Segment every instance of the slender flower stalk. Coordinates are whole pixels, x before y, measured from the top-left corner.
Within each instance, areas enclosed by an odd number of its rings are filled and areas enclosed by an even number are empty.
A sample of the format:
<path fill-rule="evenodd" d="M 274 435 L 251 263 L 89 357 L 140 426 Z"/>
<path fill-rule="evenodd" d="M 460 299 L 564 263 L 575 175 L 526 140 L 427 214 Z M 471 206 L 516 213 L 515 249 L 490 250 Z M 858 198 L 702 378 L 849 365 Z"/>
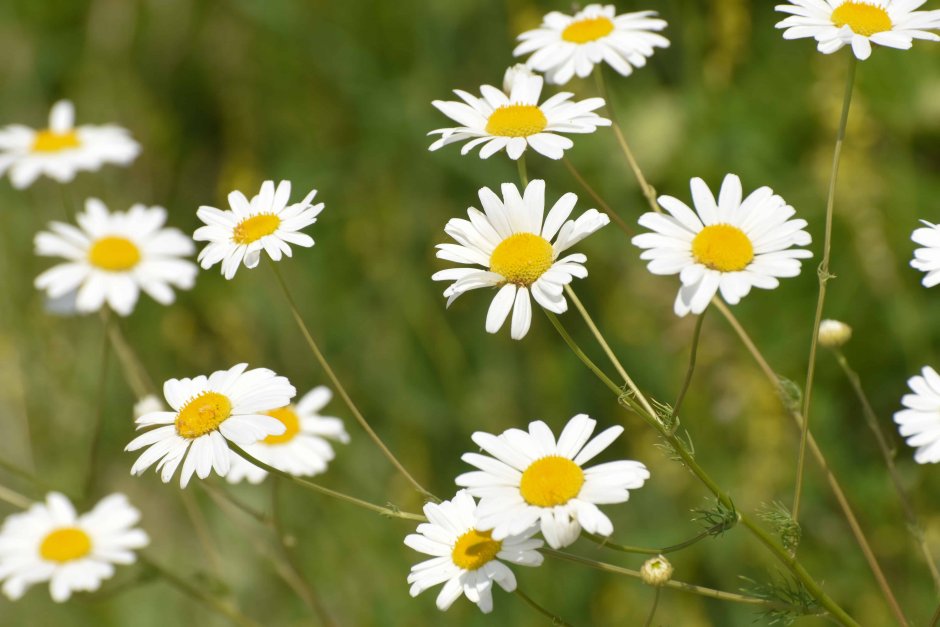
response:
<path fill-rule="evenodd" d="M 605 213 L 628 237 L 632 237 L 636 231 L 626 223 L 610 206 L 587 181 L 581 173 L 566 156 L 562 160 L 566 168 L 573 177 L 585 190 Z"/>
<path fill-rule="evenodd" d="M 524 153 L 517 161 L 516 159 L 517 164 L 518 172 L 521 183 L 523 188 L 528 186 L 529 182 L 526 159 Z"/>
<path fill-rule="evenodd" d="M 385 456 L 412 486 L 416 491 L 426 498 L 437 501 L 436 497 L 419 483 L 405 468 L 369 424 L 349 395 L 316 343 L 302 318 L 295 301 L 285 281 L 276 264 L 270 264 L 278 282 L 287 300 L 292 314 L 311 351 L 356 420 Z M 255 461 L 249 460 L 263 468 L 268 469 Z"/>
<path fill-rule="evenodd" d="M 676 552 L 692 546 L 702 540 L 712 536 L 726 527 L 725 523 L 720 523 L 702 531 L 689 539 L 672 545 L 661 548 L 652 548 L 618 544 L 610 541 L 606 538 L 593 534 L 582 532 L 583 536 L 602 547 L 625 553 L 647 555 L 662 555 Z"/>
<path fill-rule="evenodd" d="M 805 461 L 805 453 L 809 432 L 809 422 L 812 390 L 814 379 L 819 327 L 822 319 L 828 281 L 834 276 L 829 273 L 829 265 L 831 253 L 831 239 L 835 197 L 837 181 L 853 92 L 857 63 L 855 56 L 850 56 L 840 121 L 835 144 L 827 201 L 823 255 L 818 271 L 819 290 L 812 333 L 806 381 L 804 388 L 802 413 L 803 419 L 795 485 L 795 490 L 792 511 L 793 520 L 798 523 Z"/>
<path fill-rule="evenodd" d="M 98 381 L 98 385 L 94 423 L 83 494 L 85 499 L 91 498 L 93 491 L 99 463 L 99 444 L 103 428 L 106 399 L 106 383 L 110 358 L 110 345 L 107 327 L 111 315 L 109 310 L 106 306 L 101 313 L 104 324 Z"/>
<path fill-rule="evenodd" d="M 661 592 L 661 587 L 658 586 L 654 588 L 654 596 L 652 604 L 649 613 L 643 627 L 651 627 L 657 610 L 660 596 Z"/>
<path fill-rule="evenodd" d="M 692 340 L 688 368 L 683 383 L 672 410 L 672 421 L 674 422 L 679 413 L 683 401 L 691 383 L 696 363 L 697 351 L 703 323 L 707 309 L 697 317 Z"/>
<path fill-rule="evenodd" d="M 34 501 L 7 487 L 0 485 L 0 501 L 5 502 L 19 509 L 27 509 Z"/>
<path fill-rule="evenodd" d="M 517 587 L 514 591 L 514 594 L 518 597 L 528 606 L 551 621 L 552 626 L 564 627 L 572 627 L 572 625 L 539 604 Z"/>
<path fill-rule="evenodd" d="M 102 318 L 107 330 L 108 337 L 115 354 L 122 366 L 122 373 L 128 385 L 139 400 L 150 394 L 157 395 L 159 391 L 131 345 L 127 341 L 120 327 L 119 322 L 114 316 L 106 316 L 102 313 Z"/>

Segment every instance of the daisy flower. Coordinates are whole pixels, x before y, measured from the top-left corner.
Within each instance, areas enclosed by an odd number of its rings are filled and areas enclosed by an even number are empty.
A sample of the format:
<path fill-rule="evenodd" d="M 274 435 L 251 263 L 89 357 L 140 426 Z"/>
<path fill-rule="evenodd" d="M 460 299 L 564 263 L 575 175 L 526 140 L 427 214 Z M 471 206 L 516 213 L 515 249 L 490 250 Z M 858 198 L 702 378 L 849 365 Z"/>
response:
<path fill-rule="evenodd" d="M 913 393 L 905 395 L 902 399 L 902 403 L 906 408 L 894 414 L 894 421 L 898 424 L 900 436 L 905 437 L 908 445 L 917 449 L 914 456 L 915 461 L 920 464 L 940 462 L 940 375 L 932 368 L 927 366 L 922 369 L 921 376 L 914 376 L 908 380 L 908 384 Z"/>
<path fill-rule="evenodd" d="M 916 269 L 926 273 L 921 283 L 926 287 L 933 287 L 940 283 L 940 226 L 921 220 L 925 227 L 914 230 L 911 239 L 924 247 L 914 251 L 914 257 L 910 265 Z"/>
<path fill-rule="evenodd" d="M 227 280 L 233 278 L 240 264 L 252 269 L 258 265 L 262 250 L 266 252 L 273 261 L 280 261 L 282 254 L 291 257 L 291 244 L 308 248 L 314 246 L 314 239 L 300 231 L 316 222 L 316 218 L 324 207 L 323 203 L 311 204 L 317 192 L 313 190 L 300 203 L 288 204 L 292 187 L 290 181 L 281 181 L 275 189 L 274 181 L 265 181 L 261 187 L 260 193 L 249 200 L 239 191 L 232 191 L 227 197 L 231 210 L 221 210 L 213 207 L 201 206 L 196 214 L 206 225 L 195 230 L 193 240 L 210 242 L 199 252 L 198 259 L 203 269 L 208 269 L 220 261 L 223 274 Z"/>
<path fill-rule="evenodd" d="M 528 432 L 513 428 L 498 436 L 482 432 L 473 433 L 472 440 L 493 457 L 467 452 L 462 459 L 480 470 L 459 475 L 455 483 L 481 499 L 476 512 L 478 529 L 492 531 L 492 538 L 498 540 L 520 533 L 533 524 L 539 524 L 543 537 L 555 549 L 571 545 L 578 537 L 582 528 L 591 533 L 609 537 L 613 530 L 612 522 L 596 505 L 626 502 L 630 496 L 627 490 L 641 488 L 650 474 L 642 463 L 634 461 L 613 461 L 584 469 L 584 464 L 608 447 L 624 430 L 619 426 L 610 427 L 588 442 L 597 422 L 581 413 L 570 420 L 556 441 L 550 428 L 542 421 L 530 422 Z"/>
<path fill-rule="evenodd" d="M 544 557 L 537 550 L 544 545 L 541 540 L 531 538 L 537 530 L 536 525 L 496 541 L 490 531 L 479 529 L 475 501 L 466 490 L 460 490 L 452 500 L 425 504 L 424 512 L 429 522 L 420 524 L 417 528 L 418 533 L 408 535 L 403 542 L 411 548 L 434 557 L 412 567 L 408 580 L 412 598 L 434 586 L 444 583 L 435 603 L 441 611 L 447 610 L 462 593 L 485 613 L 493 611 L 492 590 L 495 582 L 507 592 L 513 592 L 517 585 L 515 575 L 502 561 L 525 566 L 540 566 Z"/>
<path fill-rule="evenodd" d="M 872 53 L 872 43 L 898 49 L 911 49 L 914 38 L 940 42 L 940 36 L 927 31 L 940 28 L 940 11 L 915 11 L 927 0 L 790 0 L 790 4 L 778 5 L 775 10 L 791 15 L 778 23 L 775 27 L 784 29 L 784 39 L 813 38 L 818 42 L 817 50 L 828 55 L 850 44 L 854 54 L 860 60 L 866 60 Z"/>
<path fill-rule="evenodd" d="M 332 393 L 326 386 L 319 386 L 310 391 L 296 403 L 266 412 L 270 416 L 284 424 L 286 430 L 281 435 L 270 435 L 256 443 L 245 447 L 245 451 L 257 459 L 280 470 L 296 476 L 312 476 L 325 472 L 329 462 L 336 457 L 329 440 L 349 443 L 349 437 L 340 418 L 322 416 L 318 413 L 331 401 Z M 245 479 L 252 484 L 260 483 L 268 473 L 233 452 L 231 456 L 231 467 L 225 478 L 235 484 Z"/>
<path fill-rule="evenodd" d="M 682 285 L 675 301 L 675 313 L 680 316 L 702 313 L 717 292 L 731 305 L 737 304 L 754 287 L 773 289 L 779 285 L 778 277 L 796 277 L 802 268 L 799 259 L 812 257 L 810 250 L 790 247 L 810 245 L 811 237 L 804 229 L 807 223 L 801 219 L 790 220 L 796 211 L 768 187 L 761 187 L 742 200 L 742 186 L 738 176 L 730 174 L 725 177 L 717 202 L 704 181 L 698 177 L 690 180 L 695 211 L 673 196 L 660 196 L 659 203 L 670 215 L 649 212 L 640 217 L 639 224 L 654 231 L 633 237 L 632 244 L 645 249 L 640 258 L 649 261 L 648 268 L 653 274 L 666 275 L 679 274 Z"/>
<path fill-rule="evenodd" d="M 106 164 L 129 165 L 140 152 L 140 145 L 132 139 L 128 131 L 115 125 L 94 126 L 88 125 L 74 127 L 74 107 L 70 101 L 64 100 L 56 103 L 51 109 L 48 128 L 37 130 L 21 125 L 10 125 L 0 130 L 0 175 L 8 171 L 13 186 L 18 189 L 28 187 L 42 174 L 62 183 L 70 182 L 79 171 L 96 171 Z"/>
<path fill-rule="evenodd" d="M 555 84 L 566 84 L 576 73 L 581 79 L 589 75 L 597 63 L 605 62 L 621 75 L 628 76 L 637 68 L 645 66 L 646 60 L 654 54 L 656 48 L 667 48 L 671 42 L 656 32 L 666 28 L 667 24 L 664 20 L 656 18 L 657 11 L 643 11 L 616 15 L 615 5 L 591 4 L 572 16 L 555 11 L 546 14 L 539 28 L 521 34 L 518 38 L 521 42 L 513 51 L 514 57 L 532 53 L 527 62 L 528 66 L 546 74 L 546 81 Z"/>
<path fill-rule="evenodd" d="M 45 503 L 36 503 L 25 512 L 13 514 L 6 518 L 0 531 L 0 577 L 5 595 L 13 600 L 20 599 L 31 585 L 48 581 L 52 599 L 57 602 L 66 602 L 74 591 L 96 591 L 103 580 L 112 578 L 115 565 L 124 565 L 136 562 L 135 550 L 148 546 L 150 540 L 145 532 L 135 527 L 140 518 L 140 512 L 132 506 L 123 494 L 115 493 L 98 502 L 90 512 L 79 516 L 69 499 L 60 493 L 52 492 L 47 495 Z"/>
<path fill-rule="evenodd" d="M 463 102 L 434 100 L 432 105 L 462 126 L 431 131 L 430 135 L 442 135 L 428 149 L 434 151 L 448 144 L 469 140 L 460 151 L 465 155 L 481 144 L 480 157 L 486 159 L 504 148 L 511 159 L 518 160 L 528 147 L 551 159 L 561 159 L 565 151 L 573 146 L 573 142 L 559 133 L 591 133 L 601 126 L 609 126 L 612 122 L 592 112 L 606 104 L 602 98 L 591 98 L 575 102 L 571 100 L 575 94 L 566 92 L 558 93 L 539 105 L 543 82 L 543 77 L 511 67 L 506 74 L 505 91 L 489 85 L 480 86 L 480 99 L 462 90 L 453 91 Z"/>
<path fill-rule="evenodd" d="M 66 262 L 51 268 L 36 278 L 35 285 L 52 300 L 75 293 L 74 308 L 79 313 L 95 312 L 106 304 L 114 311 L 123 316 L 129 315 L 136 304 L 141 290 L 163 305 L 172 303 L 175 297 L 172 288 L 189 289 L 193 287 L 198 267 L 186 258 L 194 252 L 194 243 L 176 228 L 164 228 L 168 212 L 161 207 L 149 207 L 139 204 L 133 205 L 128 211 L 109 213 L 107 207 L 97 198 L 86 200 L 84 212 L 76 216 L 78 226 L 52 221 L 48 231 L 40 232 L 35 239 L 36 255 L 62 257 Z"/>
<path fill-rule="evenodd" d="M 444 292 L 448 306 L 462 294 L 475 288 L 499 287 L 488 311 L 486 322 L 486 332 L 497 333 L 512 310 L 511 337 L 519 341 L 526 335 L 530 327 L 532 309 L 530 295 L 545 309 L 558 314 L 567 311 L 567 302 L 563 295 L 563 286 L 578 278 L 586 278 L 586 256 L 579 253 L 558 258 L 566 250 L 609 223 L 609 217 L 591 208 L 574 220 L 568 220 L 577 200 L 576 194 L 567 193 L 556 202 L 544 220 L 545 184 L 543 180 L 534 180 L 525 188 L 523 197 L 515 185 L 508 183 L 502 185 L 502 201 L 489 187 L 478 190 L 483 212 L 472 207 L 468 209 L 469 220 L 451 218 L 444 231 L 459 243 L 437 244 L 437 258 L 486 268 L 466 267 L 446 269 L 433 274 L 432 281 L 454 281 Z"/>
<path fill-rule="evenodd" d="M 124 450 L 132 451 L 148 447 L 130 469 L 133 475 L 139 475 L 155 463 L 164 483 L 168 483 L 182 462 L 180 484 L 184 489 L 194 473 L 203 480 L 213 469 L 222 477 L 229 471 L 231 451 L 227 445 L 227 439 L 240 446 L 247 446 L 272 435 L 283 435 L 286 431 L 285 424 L 265 412 L 288 405 L 296 391 L 286 378 L 264 368 L 247 370 L 247 364 L 241 363 L 227 370 L 217 371 L 209 376 L 167 380 L 163 388 L 165 399 L 172 411 L 157 411 L 145 414 L 136 419 L 139 429 L 157 426 L 132 440 Z"/>

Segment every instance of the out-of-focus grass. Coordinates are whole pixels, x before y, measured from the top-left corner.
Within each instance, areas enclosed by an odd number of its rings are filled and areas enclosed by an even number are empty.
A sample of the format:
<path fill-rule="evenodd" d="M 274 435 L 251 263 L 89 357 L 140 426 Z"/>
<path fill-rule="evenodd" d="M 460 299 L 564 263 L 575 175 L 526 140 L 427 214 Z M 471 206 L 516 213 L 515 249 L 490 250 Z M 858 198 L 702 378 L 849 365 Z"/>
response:
<path fill-rule="evenodd" d="M 580 367 L 539 314 L 525 342 L 483 332 L 487 294 L 469 294 L 447 312 L 431 273 L 444 266 L 432 254 L 446 221 L 476 202 L 476 189 L 516 180 L 515 166 L 501 155 L 485 162 L 450 149 L 428 154 L 426 132 L 449 123 L 428 104 L 453 89 L 500 83 L 516 35 L 565 2 L 451 2 L 110 0 L 42 2 L 11 0 L 0 5 L 0 121 L 41 125 L 52 100 L 75 99 L 80 122 L 120 122 L 145 145 L 133 168 L 82 175 L 66 188 L 45 180 L 23 193 L 0 183 L 3 303 L 0 342 L 0 454 L 66 490 L 79 491 L 91 436 L 102 329 L 97 317 L 62 319 L 46 315 L 31 280 L 51 262 L 32 255 L 32 235 L 92 194 L 118 210 L 138 201 L 166 206 L 173 225 L 191 233 L 199 204 L 221 205 L 230 189 L 255 190 L 263 179 L 291 179 L 298 193 L 315 186 L 327 208 L 311 232 L 318 244 L 281 263 L 312 328 L 367 416 L 413 471 L 439 495 L 450 496 L 473 430 L 499 431 L 540 417 L 556 428 L 578 411 L 628 430 L 606 457 L 630 457 L 650 465 L 653 479 L 625 505 L 610 507 L 618 542 L 666 546 L 696 533 L 689 510 L 707 505 L 704 488 L 655 448 L 655 438 Z M 702 176 L 715 186 L 728 170 L 740 174 L 748 190 L 768 183 L 808 219 L 819 255 L 826 181 L 847 53 L 824 58 L 807 41 L 785 42 L 772 27 L 779 17 L 765 1 L 621 3 L 619 9 L 657 8 L 668 21 L 673 46 L 628 80 L 608 74 L 619 117 L 653 185 L 661 192 L 687 198 L 689 177 Z M 909 264 L 917 218 L 936 219 L 940 208 L 940 48 L 924 43 L 905 53 L 880 49 L 861 67 L 838 198 L 828 315 L 850 322 L 857 332 L 847 351 L 888 431 L 908 376 L 936 359 L 940 296 L 922 288 Z M 498 592 L 492 618 L 462 600 L 443 616 L 433 606 L 434 591 L 410 600 L 404 576 L 419 556 L 401 543 L 412 527 L 289 487 L 286 523 L 296 533 L 306 572 L 341 625 L 540 625 L 545 621 L 512 597 Z M 305 390 L 325 380 L 304 347 L 266 267 L 225 280 L 211 270 L 170 309 L 145 299 L 122 325 L 156 380 L 208 372 L 242 360 L 274 368 Z M 116 368 L 110 369 L 99 494 L 121 489 L 142 509 L 156 559 L 211 586 L 225 585 L 243 610 L 267 625 L 307 624 L 307 613 L 245 536 L 269 537 L 248 520 L 218 509 L 196 485 L 189 489 L 209 520 L 211 551 L 201 542 L 173 484 L 129 477 L 132 397 Z M 764 379 L 718 315 L 705 321 L 698 371 L 683 412 L 699 459 L 748 511 L 791 496 L 798 436 Z M 673 317 L 674 278 L 650 277 L 623 234 L 612 226 L 583 243 L 592 276 L 575 286 L 640 385 L 662 400 L 672 400 L 684 370 L 693 321 Z M 936 603 L 927 572 L 908 537 L 901 513 L 857 404 L 830 355 L 822 353 L 814 396 L 813 425 L 910 617 L 923 623 Z M 801 558 L 835 598 L 866 624 L 889 624 L 889 616 L 865 564 L 813 463 L 809 463 Z M 202 608 L 156 581 L 103 600 L 88 595 L 56 607 L 41 588 L 17 603 L 0 600 L 2 624 L 118 625 L 223 624 Z M 517 569 L 521 588 L 578 626 L 638 624 L 653 594 L 637 582 L 549 560 L 539 569 Z M 816 295 L 814 262 L 771 294 L 757 290 L 735 310 L 780 374 L 802 382 Z M 730 590 L 773 577 L 778 568 L 741 529 L 674 555 L 677 579 Z M 323 483 L 374 500 L 415 510 L 421 505 L 336 401 L 329 410 L 348 420 L 353 442 L 342 447 Z M 609 131 L 577 138 L 570 157 L 630 224 L 646 208 Z M 674 625 L 751 625 L 751 609 L 666 591 L 655 623 Z M 937 547 L 937 469 L 913 465 L 910 450 L 899 443 L 898 462 Z M 586 197 L 560 164 L 530 157 L 529 175 L 546 178 L 551 201 L 569 190 Z M 574 550 L 632 568 L 643 560 L 579 545 Z M 267 508 L 268 488 L 238 487 L 237 496 Z M 563 318 L 587 347 L 589 336 L 571 313 Z M 134 578 L 137 568 L 123 568 L 105 590 Z M 593 81 L 569 86 L 583 96 L 593 95 Z M 3 474 L 0 481 L 27 493 L 31 487 Z"/>

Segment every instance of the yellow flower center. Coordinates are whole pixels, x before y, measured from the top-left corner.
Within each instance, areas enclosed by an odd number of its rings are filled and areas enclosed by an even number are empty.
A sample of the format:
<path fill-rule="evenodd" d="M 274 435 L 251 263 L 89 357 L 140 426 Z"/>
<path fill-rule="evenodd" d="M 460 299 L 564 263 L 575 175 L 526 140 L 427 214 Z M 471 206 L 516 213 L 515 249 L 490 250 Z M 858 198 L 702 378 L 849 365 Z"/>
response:
<path fill-rule="evenodd" d="M 281 224 L 281 220 L 277 215 L 271 214 L 258 214 L 243 220 L 234 228 L 232 238 L 235 243 L 244 245 L 249 244 L 275 232 Z"/>
<path fill-rule="evenodd" d="M 127 238 L 116 236 L 107 236 L 94 241 L 88 253 L 88 260 L 91 264 L 100 269 L 113 272 L 128 271 L 137 265 L 142 257 L 139 248 Z"/>
<path fill-rule="evenodd" d="M 79 147 L 81 143 L 75 130 L 71 130 L 64 133 L 57 133 L 51 130 L 41 130 L 36 133 L 32 147 L 32 152 L 44 152 L 49 153 L 62 151 Z"/>
<path fill-rule="evenodd" d="M 82 558 L 90 553 L 92 548 L 91 538 L 81 529 L 73 527 L 65 527 L 54 530 L 43 539 L 39 550 L 41 557 L 45 560 L 63 563 Z"/>
<path fill-rule="evenodd" d="M 535 105 L 510 104 L 498 108 L 490 115 L 485 130 L 489 135 L 511 137 L 527 137 L 538 133 L 544 130 L 548 123 L 547 118 L 539 107 Z"/>
<path fill-rule="evenodd" d="M 525 286 L 531 285 L 552 266 L 554 259 L 554 251 L 551 244 L 539 235 L 528 233 L 517 233 L 503 240 L 494 250 L 490 259 L 490 270 L 503 276 L 507 282 Z"/>
<path fill-rule="evenodd" d="M 268 415 L 278 420 L 284 425 L 286 429 L 284 433 L 280 435 L 269 435 L 262 442 L 269 445 L 283 444 L 292 441 L 300 431 L 300 422 L 299 418 L 294 410 L 290 405 L 267 412 Z"/>
<path fill-rule="evenodd" d="M 495 558 L 501 549 L 501 541 L 492 540 L 491 535 L 492 531 L 479 531 L 472 529 L 459 537 L 452 551 L 452 560 L 455 565 L 466 570 L 476 570 Z"/>
<path fill-rule="evenodd" d="M 754 255 L 753 245 L 747 235 L 740 229 L 734 226 L 726 224 L 718 224 L 705 227 L 696 236 L 692 243 L 692 252 L 697 262 L 701 263 L 709 268 L 723 272 L 732 272 L 744 270 L 753 259 Z"/>
<path fill-rule="evenodd" d="M 585 480 L 583 470 L 570 459 L 559 456 L 548 456 L 535 461 L 523 473 L 520 484 L 520 492 L 525 501 L 531 505 L 542 507 L 551 507 L 564 504 L 578 495 Z"/>
<path fill-rule="evenodd" d="M 610 34 L 614 29 L 614 24 L 608 17 L 596 17 L 575 21 L 568 25 L 562 32 L 562 39 L 571 43 L 582 44 L 597 40 Z"/>
<path fill-rule="evenodd" d="M 178 413 L 175 422 L 176 431 L 181 437 L 192 439 L 200 437 L 218 429 L 219 425 L 230 416 L 232 408 L 231 401 L 225 395 L 209 391 L 201 394 L 188 401 Z"/>
<path fill-rule="evenodd" d="M 882 7 L 864 2 L 850 1 L 842 4 L 833 11 L 831 17 L 833 23 L 838 27 L 849 26 L 854 33 L 868 37 L 877 33 L 891 30 L 893 26 L 892 22 L 886 10 Z"/>

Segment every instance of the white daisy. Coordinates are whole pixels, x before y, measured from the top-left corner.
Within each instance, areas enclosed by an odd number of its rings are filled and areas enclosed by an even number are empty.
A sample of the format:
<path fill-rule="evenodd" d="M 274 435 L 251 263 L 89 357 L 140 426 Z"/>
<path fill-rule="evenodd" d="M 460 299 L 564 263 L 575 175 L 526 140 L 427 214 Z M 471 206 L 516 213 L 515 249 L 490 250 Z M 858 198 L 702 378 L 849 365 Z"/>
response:
<path fill-rule="evenodd" d="M 643 463 L 624 460 L 604 463 L 585 469 L 583 465 L 608 447 L 624 431 L 621 426 L 610 427 L 588 442 L 597 422 L 581 413 L 569 421 L 557 442 L 550 428 L 542 421 L 530 422 L 528 432 L 513 428 L 498 436 L 482 432 L 473 433 L 472 440 L 493 457 L 472 453 L 465 453 L 461 459 L 481 470 L 458 475 L 456 483 L 481 499 L 476 512 L 479 530 L 492 530 L 492 537 L 497 540 L 520 533 L 533 524 L 539 524 L 543 537 L 555 549 L 571 545 L 578 537 L 582 528 L 591 533 L 609 537 L 613 530 L 612 522 L 596 505 L 626 502 L 630 496 L 627 490 L 641 488 L 650 475 Z"/>
<path fill-rule="evenodd" d="M 117 313 L 125 316 L 131 313 L 142 290 L 164 306 L 172 303 L 175 297 L 172 288 L 189 289 L 193 287 L 198 267 L 186 258 L 196 250 L 193 242 L 176 228 L 164 228 L 168 212 L 161 207 L 149 207 L 139 204 L 134 205 L 126 212 L 110 212 L 100 200 L 92 198 L 85 202 L 85 211 L 76 216 L 78 227 L 60 222 L 51 222 L 48 232 L 40 232 L 35 239 L 36 255 L 63 257 L 67 261 L 48 270 L 36 278 L 34 285 L 52 299 L 75 294 L 74 307 L 80 313 L 95 312 L 106 304 Z"/>
<path fill-rule="evenodd" d="M 334 417 L 322 416 L 318 413 L 328 404 L 333 394 L 326 386 L 319 386 L 307 393 L 297 403 L 266 412 L 270 416 L 284 424 L 286 431 L 280 435 L 270 435 L 256 443 L 245 447 L 245 451 L 257 459 L 280 470 L 296 476 L 312 476 L 325 472 L 329 462 L 336 457 L 329 440 L 349 443 L 349 438 L 341 419 Z M 231 456 L 231 467 L 226 477 L 229 482 L 236 483 L 246 479 L 250 483 L 259 484 L 269 473 L 233 452 Z"/>
<path fill-rule="evenodd" d="M 288 405 L 296 391 L 286 378 L 264 368 L 247 370 L 247 364 L 241 363 L 227 370 L 217 371 L 209 376 L 167 380 L 164 385 L 164 396 L 172 411 L 158 411 L 146 414 L 136 419 L 139 429 L 162 425 L 147 431 L 128 444 L 125 450 L 132 451 L 148 447 L 133 465 L 131 473 L 138 476 L 155 463 L 164 483 L 168 483 L 182 461 L 180 485 L 185 488 L 194 473 L 200 478 L 206 478 L 213 469 L 222 477 L 229 472 L 231 451 L 227 445 L 227 439 L 240 446 L 247 446 L 272 435 L 283 435 L 286 430 L 284 423 L 264 413 Z"/>
<path fill-rule="evenodd" d="M 534 525 L 517 533 L 498 540 L 491 537 L 491 532 L 478 528 L 475 501 L 466 490 L 460 490 L 451 501 L 424 504 L 424 513 L 430 522 L 420 524 L 417 528 L 418 533 L 408 535 L 404 541 L 406 545 L 419 552 L 435 557 L 413 566 L 407 580 L 411 584 L 410 593 L 413 597 L 434 586 L 444 583 L 435 603 L 441 611 L 447 610 L 462 593 L 485 613 L 493 611 L 492 592 L 494 582 L 509 593 L 516 589 L 516 577 L 503 561 L 525 566 L 540 566 L 544 557 L 537 550 L 544 545 L 541 540 L 531 538 L 538 529 Z"/>
<path fill-rule="evenodd" d="M 529 72 L 521 72 L 511 67 L 506 76 L 506 91 L 487 85 L 480 86 L 481 99 L 459 89 L 453 92 L 464 101 L 433 101 L 434 107 L 463 126 L 430 131 L 430 135 L 442 135 L 428 149 L 434 151 L 446 145 L 470 139 L 460 150 L 465 155 L 481 144 L 480 157 L 486 159 L 504 148 L 511 159 L 519 159 L 528 147 L 551 159 L 561 159 L 565 151 L 573 146 L 573 142 L 559 133 L 591 133 L 601 126 L 609 126 L 612 122 L 592 112 L 606 104 L 602 98 L 591 98 L 577 102 L 571 101 L 574 94 L 562 91 L 539 105 L 544 78 Z"/>
<path fill-rule="evenodd" d="M 649 212 L 640 217 L 639 224 L 654 231 L 633 237 L 632 244 L 645 249 L 640 258 L 649 261 L 648 268 L 653 274 L 666 275 L 679 274 L 682 285 L 675 301 L 675 313 L 680 316 L 702 313 L 718 291 L 728 304 L 736 304 L 754 287 L 773 289 L 779 285 L 778 277 L 796 277 L 802 268 L 799 259 L 812 257 L 810 250 L 793 248 L 810 244 L 812 237 L 803 229 L 807 223 L 801 219 L 790 220 L 796 211 L 768 187 L 761 187 L 742 200 L 742 186 L 738 176 L 730 174 L 725 177 L 717 202 L 705 182 L 700 177 L 690 180 L 695 211 L 673 196 L 660 196 L 659 203 L 670 215 Z"/>
<path fill-rule="evenodd" d="M 94 126 L 90 125 L 74 127 L 74 107 L 70 101 L 59 101 L 51 109 L 48 129 L 37 130 L 21 125 L 10 125 L 0 130 L 0 175 L 8 171 L 14 188 L 21 189 L 30 186 L 41 174 L 63 183 L 71 181 L 78 171 L 96 171 L 106 164 L 129 165 L 140 152 L 140 145 L 132 139 L 128 131 L 115 125 Z"/>
<path fill-rule="evenodd" d="M 645 66 L 646 60 L 654 54 L 656 48 L 667 48 L 671 42 L 656 32 L 666 28 L 667 24 L 664 20 L 656 18 L 656 11 L 645 11 L 616 15 L 615 5 L 591 4 L 572 16 L 554 11 L 547 14 L 539 28 L 522 33 L 518 38 L 521 42 L 512 53 L 517 56 L 533 53 L 527 62 L 528 66 L 545 73 L 548 83 L 565 84 L 576 74 L 582 78 L 588 76 L 596 65 L 604 61 L 624 77 L 630 75 L 634 69 Z"/>
<path fill-rule="evenodd" d="M 88 513 L 78 516 L 70 500 L 60 493 L 52 492 L 47 495 L 45 503 L 36 503 L 25 512 L 9 515 L 0 530 L 0 577 L 5 595 L 14 600 L 21 598 L 29 587 L 49 580 L 51 597 L 57 602 L 66 602 L 74 591 L 96 591 L 103 580 L 112 578 L 115 565 L 124 565 L 136 562 L 135 550 L 148 546 L 150 540 L 145 532 L 135 527 L 140 518 L 140 512 L 132 506 L 123 494 L 115 493 L 103 499 Z"/>
<path fill-rule="evenodd" d="M 940 28 L 940 11 L 915 11 L 927 0 L 790 0 L 790 4 L 778 5 L 775 10 L 792 15 L 777 23 L 776 27 L 786 29 L 783 35 L 785 39 L 814 38 L 818 43 L 818 50 L 828 55 L 850 44 L 854 54 L 860 60 L 866 60 L 872 53 L 871 43 L 898 49 L 911 49 L 914 38 L 940 42 L 940 37 L 928 30 Z"/>
<path fill-rule="evenodd" d="M 940 226 L 921 220 L 925 227 L 916 229 L 913 233 L 911 239 L 916 243 L 921 244 L 923 248 L 916 249 L 910 265 L 916 269 L 926 273 L 921 283 L 926 287 L 933 287 L 940 283 Z"/>
<path fill-rule="evenodd" d="M 932 368 L 927 366 L 922 369 L 921 376 L 914 376 L 908 380 L 908 384 L 913 393 L 905 395 L 902 399 L 902 404 L 907 408 L 894 414 L 894 421 L 898 424 L 900 435 L 906 438 L 909 446 L 916 448 L 914 459 L 919 464 L 940 462 L 940 375 Z"/>
<path fill-rule="evenodd" d="M 560 254 L 610 222 L 608 216 L 590 208 L 575 220 L 567 220 L 577 200 L 576 194 L 567 193 L 556 202 L 544 220 L 545 184 L 544 180 L 534 180 L 526 188 L 522 197 L 514 184 L 502 184 L 503 200 L 487 187 L 478 190 L 483 212 L 472 207 L 468 209 L 469 220 L 451 218 L 444 231 L 459 243 L 438 244 L 437 258 L 486 268 L 465 267 L 442 270 L 431 276 L 434 281 L 454 281 L 444 292 L 448 306 L 463 293 L 477 288 L 500 287 L 487 313 L 486 331 L 496 334 L 512 310 L 511 337 L 518 340 L 525 336 L 531 324 L 531 295 L 539 305 L 554 313 L 564 313 L 568 307 L 562 288 L 576 277 L 587 277 L 586 255 L 578 253 L 559 258 Z"/>
<path fill-rule="evenodd" d="M 323 203 L 311 204 L 317 192 L 313 190 L 300 203 L 288 204 L 292 187 L 290 181 L 281 181 L 275 189 L 273 181 L 265 181 L 261 187 L 260 193 L 249 200 L 239 191 L 232 191 L 228 197 L 231 210 L 221 210 L 213 207 L 201 206 L 196 214 L 206 225 L 196 230 L 192 239 L 210 242 L 199 253 L 198 260 L 203 268 L 207 269 L 220 262 L 225 279 L 231 279 L 242 262 L 248 269 L 258 266 L 262 250 L 266 252 L 273 261 L 280 261 L 282 254 L 291 257 L 291 244 L 303 247 L 312 247 L 315 240 L 300 231 L 316 222 L 316 218 L 324 207 Z"/>

